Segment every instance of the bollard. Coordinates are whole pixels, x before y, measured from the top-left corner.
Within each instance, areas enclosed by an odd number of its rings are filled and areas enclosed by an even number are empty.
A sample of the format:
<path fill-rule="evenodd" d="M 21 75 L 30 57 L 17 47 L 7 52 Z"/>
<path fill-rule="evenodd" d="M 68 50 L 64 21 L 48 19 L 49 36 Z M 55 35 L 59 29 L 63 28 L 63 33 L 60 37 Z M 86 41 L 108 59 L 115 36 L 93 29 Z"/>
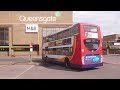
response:
<path fill-rule="evenodd" d="M 32 63 L 32 52 L 30 50 L 30 63 Z"/>

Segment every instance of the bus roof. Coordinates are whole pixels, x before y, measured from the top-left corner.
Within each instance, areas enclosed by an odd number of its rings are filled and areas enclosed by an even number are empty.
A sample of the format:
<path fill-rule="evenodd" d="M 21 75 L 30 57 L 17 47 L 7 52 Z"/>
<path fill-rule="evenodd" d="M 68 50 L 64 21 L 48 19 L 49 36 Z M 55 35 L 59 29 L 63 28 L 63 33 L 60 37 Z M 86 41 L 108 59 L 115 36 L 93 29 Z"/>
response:
<path fill-rule="evenodd" d="M 95 26 L 99 27 L 99 25 L 90 23 L 76 23 L 79 24 L 88 25 Z"/>
<path fill-rule="evenodd" d="M 94 26 L 100 27 L 99 26 L 95 24 L 85 23 L 74 23 L 74 24 L 62 30 L 64 31 L 65 30 L 70 28 L 76 25 L 81 25 L 79 24 L 83 25 L 81 24 L 85 25 L 89 25 Z M 58 32 L 57 32 L 53 34 L 45 36 L 42 38 L 47 37 L 51 36 L 60 32 L 63 32 L 61 31 L 60 31 Z"/>

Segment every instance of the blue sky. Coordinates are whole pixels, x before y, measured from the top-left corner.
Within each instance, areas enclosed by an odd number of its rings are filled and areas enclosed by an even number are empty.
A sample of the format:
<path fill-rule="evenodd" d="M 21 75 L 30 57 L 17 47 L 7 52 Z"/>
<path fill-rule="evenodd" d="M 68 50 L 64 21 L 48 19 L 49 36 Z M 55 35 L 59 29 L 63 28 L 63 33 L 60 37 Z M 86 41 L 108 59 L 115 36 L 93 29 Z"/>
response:
<path fill-rule="evenodd" d="M 74 23 L 81 22 L 90 23 L 94 24 L 98 24 L 101 28 L 102 35 L 118 34 L 120 34 L 120 11 L 73 11 L 73 21 Z"/>

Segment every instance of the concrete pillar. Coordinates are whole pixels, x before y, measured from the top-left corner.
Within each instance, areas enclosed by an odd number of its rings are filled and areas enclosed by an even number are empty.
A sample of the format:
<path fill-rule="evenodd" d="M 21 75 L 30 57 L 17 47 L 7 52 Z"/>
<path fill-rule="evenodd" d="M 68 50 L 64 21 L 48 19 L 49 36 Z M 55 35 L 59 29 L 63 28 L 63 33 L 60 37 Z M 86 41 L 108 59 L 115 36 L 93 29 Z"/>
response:
<path fill-rule="evenodd" d="M 38 38 L 39 50 L 39 56 L 42 56 L 42 26 L 40 24 L 38 31 Z"/>
<path fill-rule="evenodd" d="M 9 46 L 13 46 L 12 45 L 13 43 L 12 34 L 12 27 L 9 27 Z M 13 50 L 9 47 L 9 56 L 13 55 Z"/>

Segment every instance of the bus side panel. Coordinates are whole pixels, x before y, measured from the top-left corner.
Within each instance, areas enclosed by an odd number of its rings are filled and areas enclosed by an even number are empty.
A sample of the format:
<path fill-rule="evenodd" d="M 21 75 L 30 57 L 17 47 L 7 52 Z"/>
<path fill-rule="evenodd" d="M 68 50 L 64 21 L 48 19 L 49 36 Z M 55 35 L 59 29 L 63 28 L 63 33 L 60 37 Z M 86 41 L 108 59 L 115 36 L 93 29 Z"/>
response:
<path fill-rule="evenodd" d="M 71 60 L 71 64 L 75 64 L 82 65 L 82 63 L 81 58 L 82 60 L 81 55 L 81 41 L 80 37 L 81 39 L 80 35 L 80 31 L 79 29 L 79 34 L 74 37 L 74 44 L 73 49 L 74 47 L 74 52 L 72 57 Z"/>
<path fill-rule="evenodd" d="M 99 51 L 101 55 L 103 55 L 102 46 L 102 39 L 101 34 L 100 27 L 98 27 L 98 38 L 100 38 L 100 44 Z"/>

